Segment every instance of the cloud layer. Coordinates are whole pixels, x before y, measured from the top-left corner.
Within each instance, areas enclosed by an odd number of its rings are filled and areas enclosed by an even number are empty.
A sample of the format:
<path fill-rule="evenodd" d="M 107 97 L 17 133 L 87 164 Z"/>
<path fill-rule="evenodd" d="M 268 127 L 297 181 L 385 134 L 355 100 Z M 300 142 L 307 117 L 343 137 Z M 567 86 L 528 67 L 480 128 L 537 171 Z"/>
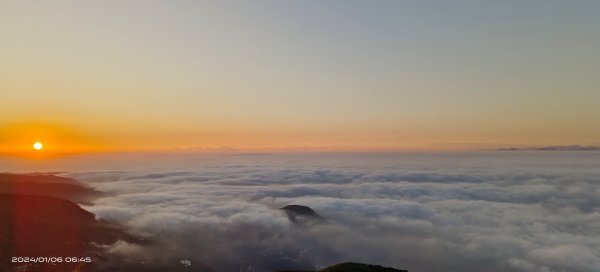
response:
<path fill-rule="evenodd" d="M 152 235 L 163 241 L 160 248 L 146 248 L 120 243 L 111 248 L 112 253 L 133 256 L 156 256 L 197 260 L 220 271 L 271 271 L 276 269 L 321 267 L 344 261 L 362 262 L 392 266 L 416 272 L 466 271 L 589 272 L 600 271 L 600 171 L 593 166 L 598 158 L 580 157 L 576 154 L 554 155 L 537 154 L 532 158 L 514 159 L 516 155 L 506 155 L 479 157 L 466 155 L 419 157 L 413 160 L 391 156 L 374 157 L 347 154 L 335 160 L 313 156 L 287 158 L 283 155 L 262 157 L 246 156 L 194 168 L 174 170 L 99 172 L 72 173 L 67 174 L 111 195 L 86 208 L 103 218 L 123 223 L 136 232 Z M 327 219 L 326 223 L 299 226 L 290 222 L 278 208 L 290 204 L 308 205 Z"/>

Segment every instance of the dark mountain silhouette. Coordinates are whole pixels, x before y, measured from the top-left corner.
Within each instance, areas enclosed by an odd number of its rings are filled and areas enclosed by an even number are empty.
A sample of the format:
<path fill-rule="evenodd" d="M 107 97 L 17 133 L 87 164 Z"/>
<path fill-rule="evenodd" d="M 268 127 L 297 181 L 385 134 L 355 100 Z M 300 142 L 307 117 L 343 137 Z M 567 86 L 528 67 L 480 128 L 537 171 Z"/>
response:
<path fill-rule="evenodd" d="M 88 203 L 93 199 L 102 195 L 102 193 L 91 188 L 85 186 L 73 179 L 57 176 L 53 174 L 44 173 L 24 174 L 0 173 L 0 193 L 26 195 L 39 195 L 52 196 L 83 204 Z"/>
<path fill-rule="evenodd" d="M 292 222 L 299 223 L 303 222 L 319 220 L 323 220 L 324 218 L 311 208 L 306 206 L 298 205 L 287 205 L 279 209 L 285 212 L 288 217 Z"/>
<path fill-rule="evenodd" d="M 406 270 L 400 270 L 393 268 L 376 265 L 363 264 L 357 263 L 340 263 L 342 264 L 337 264 L 318 271 L 298 270 L 293 270 L 279 271 L 282 272 L 409 272 Z"/>

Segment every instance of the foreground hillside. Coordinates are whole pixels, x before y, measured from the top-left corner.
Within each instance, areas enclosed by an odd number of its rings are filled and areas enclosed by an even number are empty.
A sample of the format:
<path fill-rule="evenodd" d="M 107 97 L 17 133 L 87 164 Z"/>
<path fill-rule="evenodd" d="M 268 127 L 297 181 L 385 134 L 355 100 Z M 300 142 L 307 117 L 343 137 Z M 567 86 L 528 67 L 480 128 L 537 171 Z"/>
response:
<path fill-rule="evenodd" d="M 50 174 L 18 174 L 0 173 L 0 257 L 0 271 L 71 271 L 77 267 L 82 271 L 90 271 L 90 264 L 103 255 L 103 246 L 112 244 L 119 240 L 141 243 L 146 242 L 141 239 L 129 234 L 118 225 L 101 220 L 96 220 L 95 215 L 81 208 L 77 203 L 87 203 L 102 193 L 84 186 L 75 180 Z M 61 257 L 62 261 L 51 261 L 38 257 Z M 76 263 L 81 258 L 82 264 Z M 14 260 L 13 257 L 22 257 Z M 69 262 L 64 258 L 69 257 Z M 33 258 L 33 261 L 26 258 Z"/>
<path fill-rule="evenodd" d="M 84 210 L 74 203 L 70 201 L 54 197 L 10 194 L 0 194 L 0 256 L 7 257 L 0 259 L 0 271 L 69 271 L 78 265 L 64 261 L 51 264 L 46 260 L 33 262 L 21 260 L 15 263 L 12 257 L 83 257 L 85 262 L 97 258 L 101 245 L 108 245 L 120 240 L 136 241 L 138 239 L 123 231 L 120 227 L 107 222 L 95 220 L 94 215 Z M 84 257 L 90 257 L 87 261 Z"/>

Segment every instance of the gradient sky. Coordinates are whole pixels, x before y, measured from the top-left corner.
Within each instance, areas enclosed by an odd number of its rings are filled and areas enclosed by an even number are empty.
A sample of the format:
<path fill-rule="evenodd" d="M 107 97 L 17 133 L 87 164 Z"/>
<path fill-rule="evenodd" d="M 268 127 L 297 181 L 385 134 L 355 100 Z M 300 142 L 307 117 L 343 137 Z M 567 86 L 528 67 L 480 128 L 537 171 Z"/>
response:
<path fill-rule="evenodd" d="M 361 150 L 467 149 L 506 146 L 600 144 L 600 52 L 600 1 L 210 1 L 0 1 L 0 7 L 0 149 L 9 152 L 30 148 L 34 140 L 43 140 L 48 148 L 60 151 L 109 150 L 210 149 L 224 146 L 243 149 L 268 149 L 291 148 Z"/>

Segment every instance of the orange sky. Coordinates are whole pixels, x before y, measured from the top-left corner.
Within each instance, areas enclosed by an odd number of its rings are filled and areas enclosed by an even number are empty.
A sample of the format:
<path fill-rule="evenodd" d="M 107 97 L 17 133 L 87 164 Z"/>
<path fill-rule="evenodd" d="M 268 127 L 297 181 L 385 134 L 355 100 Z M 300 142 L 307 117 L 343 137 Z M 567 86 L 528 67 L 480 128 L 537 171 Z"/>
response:
<path fill-rule="evenodd" d="M 437 8 L 417 2 L 361 3 L 344 3 L 343 7 L 318 2 L 280 3 L 239 2 L 237 8 L 218 2 L 156 2 L 140 4 L 135 1 L 70 2 L 66 1 L 39 2 L 19 1 L 0 5 L 0 27 L 4 36 L 0 48 L 0 153 L 32 153 L 31 145 L 38 140 L 45 144 L 44 153 L 63 153 L 172 150 L 201 151 L 231 149 L 250 150 L 464 150 L 513 146 L 569 145 L 600 145 L 600 107 L 599 76 L 600 20 L 593 7 L 572 9 L 564 2 L 541 6 L 525 3 L 518 7 L 501 3 L 475 3 Z"/>

